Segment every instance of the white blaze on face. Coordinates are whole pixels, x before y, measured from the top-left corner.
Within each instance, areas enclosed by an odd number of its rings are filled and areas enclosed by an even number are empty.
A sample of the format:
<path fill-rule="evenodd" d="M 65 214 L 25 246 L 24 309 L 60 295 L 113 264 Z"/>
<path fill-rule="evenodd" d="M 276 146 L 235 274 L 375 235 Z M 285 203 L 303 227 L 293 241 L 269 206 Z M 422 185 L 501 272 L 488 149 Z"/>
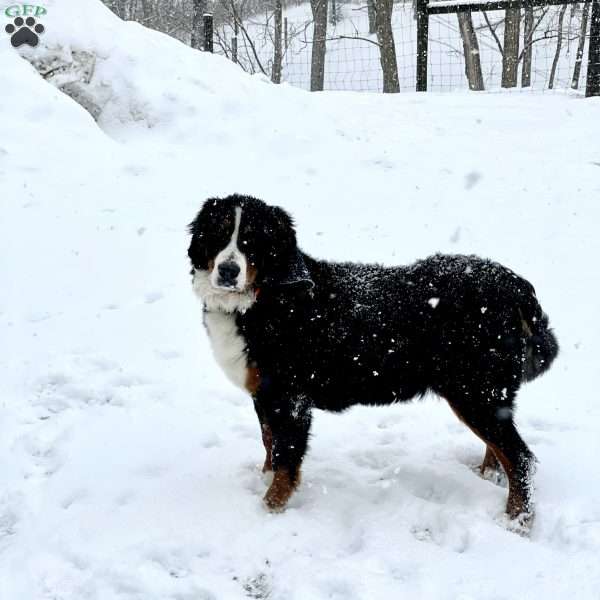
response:
<path fill-rule="evenodd" d="M 231 239 L 226 247 L 216 256 L 213 270 L 210 277 L 211 285 L 215 288 L 220 288 L 218 281 L 219 279 L 219 266 L 224 263 L 234 262 L 240 270 L 236 278 L 236 291 L 242 291 L 246 287 L 247 269 L 247 261 L 245 255 L 238 249 L 238 240 L 242 211 L 242 207 L 235 207 L 235 224 Z"/>

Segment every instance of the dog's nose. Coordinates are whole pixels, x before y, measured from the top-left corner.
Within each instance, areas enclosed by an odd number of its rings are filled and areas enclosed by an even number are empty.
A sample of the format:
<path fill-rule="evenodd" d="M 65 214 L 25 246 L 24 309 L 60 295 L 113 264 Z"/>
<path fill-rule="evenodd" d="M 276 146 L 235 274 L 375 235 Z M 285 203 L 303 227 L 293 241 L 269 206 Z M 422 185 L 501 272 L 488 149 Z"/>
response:
<path fill-rule="evenodd" d="M 229 262 L 221 263 L 218 267 L 219 278 L 222 282 L 226 284 L 235 284 L 236 278 L 240 272 L 240 267 L 234 262 Z"/>

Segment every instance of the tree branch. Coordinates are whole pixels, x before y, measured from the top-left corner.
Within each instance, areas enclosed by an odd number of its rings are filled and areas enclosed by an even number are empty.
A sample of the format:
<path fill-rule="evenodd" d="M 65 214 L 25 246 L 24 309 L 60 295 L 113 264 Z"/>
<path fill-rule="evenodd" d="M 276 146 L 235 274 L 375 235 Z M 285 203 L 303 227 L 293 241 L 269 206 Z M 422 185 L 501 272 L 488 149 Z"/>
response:
<path fill-rule="evenodd" d="M 503 47 L 497 35 L 495 30 L 492 26 L 487 15 L 487 11 L 482 11 L 484 18 L 489 29 L 498 47 L 501 56 L 504 56 L 504 52 Z"/>

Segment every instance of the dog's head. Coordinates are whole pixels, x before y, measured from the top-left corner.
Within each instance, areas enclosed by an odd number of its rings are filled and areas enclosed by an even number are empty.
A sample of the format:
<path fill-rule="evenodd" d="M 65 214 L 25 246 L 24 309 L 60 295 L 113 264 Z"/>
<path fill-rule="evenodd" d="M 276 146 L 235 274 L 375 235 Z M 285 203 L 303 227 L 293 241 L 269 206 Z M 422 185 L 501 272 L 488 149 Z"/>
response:
<path fill-rule="evenodd" d="M 292 219 L 289 214 L 279 207 L 270 206 L 259 200 L 248 196 L 232 195 L 225 198 L 211 198 L 206 200 L 198 214 L 188 228 L 192 236 L 188 252 L 193 268 L 192 272 L 194 289 L 209 310 L 221 310 L 227 312 L 245 312 L 255 301 L 259 290 L 263 287 L 299 284 L 313 285 L 298 248 Z"/>

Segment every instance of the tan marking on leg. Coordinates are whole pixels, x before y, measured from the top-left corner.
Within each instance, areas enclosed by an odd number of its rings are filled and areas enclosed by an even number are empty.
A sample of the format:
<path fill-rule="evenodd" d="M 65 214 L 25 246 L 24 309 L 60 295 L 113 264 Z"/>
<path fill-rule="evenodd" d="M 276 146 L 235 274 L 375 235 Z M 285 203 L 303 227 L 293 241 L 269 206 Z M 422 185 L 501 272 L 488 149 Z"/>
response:
<path fill-rule="evenodd" d="M 292 478 L 287 468 L 282 468 L 275 471 L 273 481 L 266 493 L 264 497 L 264 502 L 271 511 L 275 512 L 279 512 L 283 511 L 290 497 L 300 482 L 300 473 L 299 468 L 296 474 L 296 477 Z"/>
<path fill-rule="evenodd" d="M 506 512 L 511 519 L 518 517 L 524 514 L 528 514 L 526 498 L 521 493 L 522 482 L 519 482 L 515 476 L 515 467 L 512 463 L 498 447 L 493 444 L 488 443 L 484 436 L 476 429 L 464 420 L 458 411 L 448 402 L 449 405 L 459 420 L 465 424 L 474 434 L 482 440 L 493 453 L 502 466 L 507 476 L 509 484 L 509 490 L 506 508 Z M 531 515 L 528 521 L 532 520 L 533 516 Z"/>
<path fill-rule="evenodd" d="M 523 526 L 532 521 L 533 515 L 529 513 L 528 504 L 526 499 L 521 492 L 523 483 L 517 480 L 515 470 L 515 466 L 497 446 L 489 444 L 487 448 L 490 448 L 502 466 L 507 476 L 509 485 L 509 489 L 506 507 L 506 512 L 511 519 L 526 515 L 522 520 Z M 482 439 L 475 429 L 469 428 Z"/>
<path fill-rule="evenodd" d="M 264 464 L 262 470 L 263 473 L 273 470 L 272 463 L 272 431 L 268 425 L 265 424 L 261 426 L 262 438 L 266 454 Z"/>
<path fill-rule="evenodd" d="M 259 369 L 255 366 L 248 366 L 246 372 L 245 387 L 253 397 L 256 394 L 260 386 L 261 379 Z"/>

